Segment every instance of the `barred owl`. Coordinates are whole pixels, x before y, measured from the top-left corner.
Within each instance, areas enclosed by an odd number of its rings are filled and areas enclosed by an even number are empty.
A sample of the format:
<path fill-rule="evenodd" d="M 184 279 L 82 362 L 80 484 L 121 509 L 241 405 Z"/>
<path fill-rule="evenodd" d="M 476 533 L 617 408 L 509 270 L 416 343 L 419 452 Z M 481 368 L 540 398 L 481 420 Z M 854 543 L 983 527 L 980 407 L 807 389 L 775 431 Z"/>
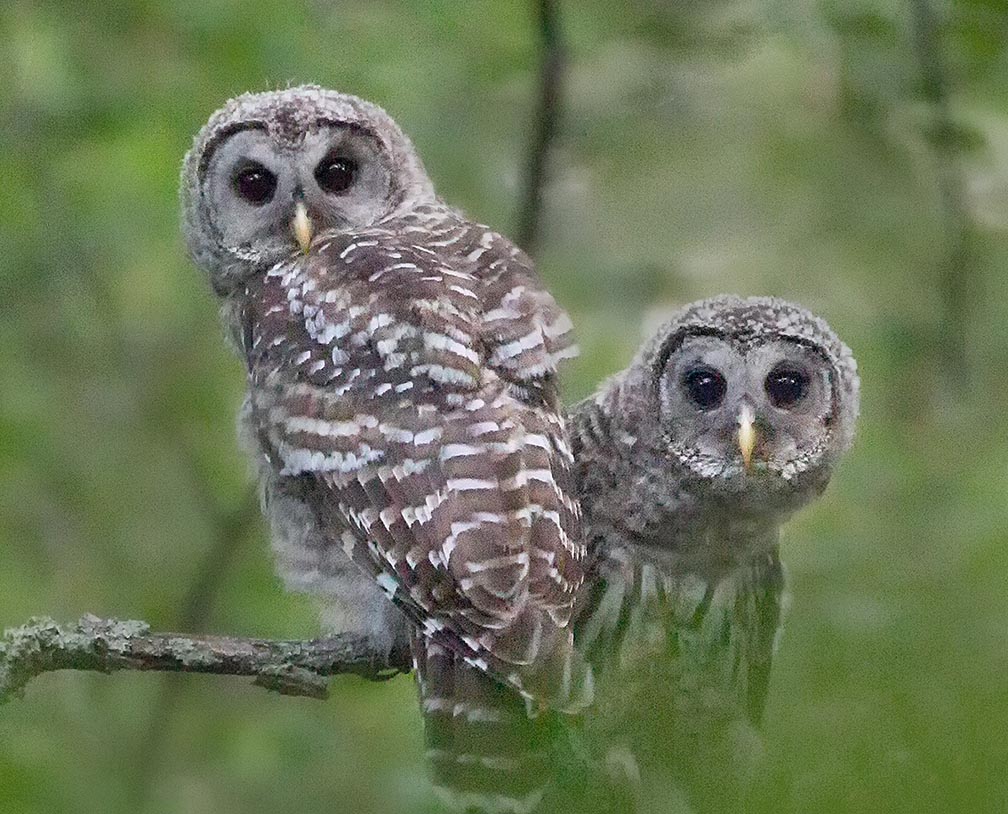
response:
<path fill-rule="evenodd" d="M 399 647 L 413 630 L 420 659 L 428 646 L 445 648 L 485 681 L 488 674 L 529 698 L 565 706 L 588 681 L 574 660 L 568 617 L 583 578 L 578 506 L 569 485 L 572 460 L 555 385 L 557 363 L 573 354 L 569 319 L 542 285 L 528 258 L 506 238 L 469 220 L 439 200 L 411 143 L 385 111 L 361 99 L 313 86 L 239 96 L 212 115 L 186 157 L 182 175 L 184 231 L 191 255 L 223 302 L 223 317 L 247 366 L 248 391 L 239 426 L 257 467 L 281 569 L 290 586 L 317 593 L 330 608 L 331 627 L 368 635 L 378 651 Z"/>
<path fill-rule="evenodd" d="M 458 799 L 477 811 L 606 811 L 740 810 L 748 777 L 760 750 L 755 726 L 763 710 L 785 586 L 777 548 L 781 523 L 822 491 L 851 442 L 858 409 L 858 379 L 852 354 L 823 321 L 799 307 L 776 299 L 720 297 L 686 306 L 645 345 L 631 365 L 572 410 L 569 422 L 587 551 L 586 582 L 579 593 L 572 621 L 577 652 L 593 668 L 594 702 L 576 716 L 529 716 L 519 697 L 503 688 L 460 686 L 441 710 L 441 728 L 453 728 L 454 754 L 435 754 Z M 514 776 L 537 779 L 540 793 L 503 799 L 499 789 L 521 789 Z M 468 699 L 460 717 L 458 698 Z"/>
<path fill-rule="evenodd" d="M 851 353 L 824 321 L 796 305 L 770 298 L 724 297 L 694 303 L 681 310 L 642 348 L 630 367 L 602 386 L 596 396 L 573 409 L 570 422 L 586 541 L 592 556 L 589 581 L 575 611 L 575 645 L 594 669 L 597 694 L 580 733 L 601 763 L 631 760 L 631 773 L 646 772 L 639 793 L 668 792 L 670 777 L 691 810 L 738 810 L 760 744 L 752 727 L 762 715 L 785 587 L 777 550 L 781 523 L 820 494 L 851 443 L 859 407 L 859 380 Z M 645 810 L 664 811 L 674 807 L 667 798 L 644 804 Z"/>

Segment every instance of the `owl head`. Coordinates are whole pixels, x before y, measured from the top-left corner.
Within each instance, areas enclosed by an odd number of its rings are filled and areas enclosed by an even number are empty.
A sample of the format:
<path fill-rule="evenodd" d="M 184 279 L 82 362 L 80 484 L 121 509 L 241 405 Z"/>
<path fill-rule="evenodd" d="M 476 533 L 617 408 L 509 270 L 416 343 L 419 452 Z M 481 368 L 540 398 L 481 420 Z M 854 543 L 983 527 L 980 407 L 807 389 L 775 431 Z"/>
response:
<path fill-rule="evenodd" d="M 621 429 L 629 436 L 642 438 L 657 454 L 678 462 L 677 471 L 710 489 L 769 507 L 779 498 L 784 501 L 811 488 L 816 492 L 825 486 L 835 464 L 851 444 L 859 408 L 859 379 L 852 354 L 824 321 L 800 306 L 777 299 L 722 296 L 689 305 L 677 313 L 641 351 L 618 385 Z"/>
<path fill-rule="evenodd" d="M 435 201 L 434 190 L 409 139 L 381 108 L 355 97 L 309 85 L 275 91 L 242 95 L 225 103 L 198 133 L 184 161 L 181 183 L 184 232 L 193 261 L 208 273 L 217 293 L 227 295 L 249 273 L 266 268 L 300 251 L 307 251 L 314 235 L 327 230 L 355 232 L 421 204 Z"/>

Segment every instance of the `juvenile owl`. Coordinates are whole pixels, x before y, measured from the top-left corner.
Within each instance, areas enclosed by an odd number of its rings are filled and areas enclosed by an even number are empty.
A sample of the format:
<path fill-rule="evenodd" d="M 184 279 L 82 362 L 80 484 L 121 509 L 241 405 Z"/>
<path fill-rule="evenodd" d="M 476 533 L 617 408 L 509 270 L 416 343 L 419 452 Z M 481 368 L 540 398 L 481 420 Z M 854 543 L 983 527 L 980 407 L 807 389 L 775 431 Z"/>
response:
<path fill-rule="evenodd" d="M 859 405 L 859 380 L 851 353 L 824 321 L 801 307 L 778 299 L 723 296 L 690 304 L 674 316 L 640 350 L 630 367 L 604 384 L 596 395 L 573 410 L 571 433 L 575 450 L 578 491 L 583 503 L 586 538 L 595 553 L 619 545 L 648 545 L 685 561 L 735 560 L 741 554 L 771 550 L 783 520 L 824 490 L 838 461 L 851 445 Z"/>
<path fill-rule="evenodd" d="M 629 367 L 572 410 L 569 422 L 588 558 L 586 579 L 572 617 L 576 650 L 593 669 L 594 701 L 577 718 L 529 717 L 517 695 L 462 687 L 455 692 L 469 700 L 463 717 L 448 704 L 430 733 L 450 730 L 454 751 L 433 754 L 459 808 L 482 811 L 601 811 L 738 810 L 759 741 L 752 727 L 762 714 L 785 584 L 777 551 L 781 523 L 825 489 L 836 464 L 851 443 L 858 410 L 858 379 L 852 354 L 823 321 L 801 307 L 777 299 L 720 297 L 686 306 L 645 344 Z M 551 778 L 557 788 L 543 797 Z"/>
<path fill-rule="evenodd" d="M 720 297 L 691 304 L 674 316 L 639 353 L 629 368 L 605 384 L 596 396 L 573 409 L 570 424 L 586 540 L 593 558 L 588 585 L 578 604 L 574 624 L 576 646 L 594 668 L 597 695 L 581 732 L 599 762 L 612 766 L 616 757 L 645 777 L 638 789 L 644 811 L 665 811 L 674 806 L 665 796 L 673 786 L 692 810 L 742 810 L 749 773 L 758 762 L 761 744 L 754 730 L 764 706 L 774 645 L 780 623 L 784 582 L 777 550 L 781 524 L 794 512 L 820 495 L 852 440 L 859 407 L 859 381 L 853 355 L 824 321 L 797 305 L 771 298 Z"/>
<path fill-rule="evenodd" d="M 554 381 L 559 361 L 574 354 L 568 318 L 543 287 L 528 258 L 506 238 L 469 220 L 439 200 L 410 141 L 383 110 L 358 98 L 312 86 L 240 96 L 212 115 L 185 159 L 182 177 L 184 228 L 190 252 L 223 302 L 223 316 L 247 365 L 248 395 L 240 418 L 241 432 L 255 459 L 281 570 L 291 586 L 318 594 L 329 607 L 332 628 L 368 634 L 379 651 L 404 645 L 410 623 L 421 635 L 417 648 L 441 647 L 527 696 L 565 704 L 572 694 L 570 612 L 583 578 L 578 506 L 569 485 L 572 460 Z"/>

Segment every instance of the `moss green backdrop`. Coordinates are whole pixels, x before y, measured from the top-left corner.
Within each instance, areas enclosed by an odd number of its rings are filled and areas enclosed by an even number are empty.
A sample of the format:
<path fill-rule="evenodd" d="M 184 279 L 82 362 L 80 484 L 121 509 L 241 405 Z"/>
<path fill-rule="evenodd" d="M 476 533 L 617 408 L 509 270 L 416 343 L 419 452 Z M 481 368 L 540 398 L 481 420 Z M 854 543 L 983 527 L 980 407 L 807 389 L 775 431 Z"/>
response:
<path fill-rule="evenodd" d="M 626 362 L 645 330 L 678 303 L 722 291 L 787 295 L 822 313 L 854 349 L 862 366 L 864 411 L 859 441 L 822 501 L 786 527 L 783 554 L 791 577 L 791 609 L 769 691 L 766 769 L 756 781 L 753 812 L 994 811 L 1008 807 L 1008 145 L 1008 13 L 1001 0 L 953 0 L 931 10 L 923 0 L 694 0 L 579 0 L 562 6 L 569 59 L 563 113 L 551 163 L 536 254 L 543 274 L 577 324 L 583 356 L 567 370 L 566 397 L 576 399 Z M 84 612 L 145 619 L 157 627 L 283 637 L 311 636 L 316 630 L 312 606 L 281 593 L 232 429 L 243 372 L 224 346 L 208 287 L 186 261 L 178 234 L 176 172 L 192 135 L 224 98 L 242 91 L 313 80 L 383 104 L 413 137 L 442 195 L 482 221 L 513 232 L 533 117 L 538 51 L 533 2 L 132 0 L 8 0 L 0 15 L 0 627 L 43 613 L 71 621 Z M 405 676 L 379 686 L 341 678 L 327 703 L 276 697 L 235 678 L 58 674 L 33 682 L 24 698 L 0 709 L 0 810 L 9 812 L 428 812 L 413 682 Z"/>

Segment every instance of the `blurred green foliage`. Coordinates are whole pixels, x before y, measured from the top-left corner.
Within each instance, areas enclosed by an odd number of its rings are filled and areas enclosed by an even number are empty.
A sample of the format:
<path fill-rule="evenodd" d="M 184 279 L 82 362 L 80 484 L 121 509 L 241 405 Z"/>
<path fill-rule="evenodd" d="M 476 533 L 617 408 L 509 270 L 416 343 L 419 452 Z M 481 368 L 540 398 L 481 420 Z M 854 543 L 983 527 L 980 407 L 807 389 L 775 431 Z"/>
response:
<path fill-rule="evenodd" d="M 578 325 L 583 352 L 566 377 L 571 400 L 625 363 L 645 330 L 676 303 L 722 291 L 787 295 L 822 313 L 855 350 L 862 366 L 864 412 L 859 442 L 824 499 L 784 533 L 793 601 L 769 694 L 766 768 L 758 777 L 752 811 L 993 811 L 1008 808 L 1008 419 L 1008 81 L 1008 13 L 1002 0 L 951 0 L 929 27 L 921 23 L 922 0 L 692 0 L 582 0 L 564 7 L 570 59 L 564 115 L 546 199 L 539 267 Z M 506 232 L 511 226 L 533 109 L 537 52 L 533 4 L 495 2 L 136 0 L 9 0 L 0 10 L 0 541 L 0 624 L 15 625 L 40 612 L 71 620 L 85 611 L 239 634 L 310 637 L 317 629 L 309 602 L 283 594 L 272 572 L 264 530 L 248 506 L 248 484 L 232 427 L 243 375 L 223 343 L 208 288 L 184 258 L 177 226 L 176 173 L 191 136 L 223 99 L 242 91 L 311 80 L 377 100 L 412 134 L 443 197 Z M 409 677 L 378 685 L 339 679 L 327 704 L 274 697 L 235 679 L 60 674 L 35 681 L 22 700 L 0 709 L 0 810 L 14 812 L 383 812 L 428 810 L 419 721 Z"/>

